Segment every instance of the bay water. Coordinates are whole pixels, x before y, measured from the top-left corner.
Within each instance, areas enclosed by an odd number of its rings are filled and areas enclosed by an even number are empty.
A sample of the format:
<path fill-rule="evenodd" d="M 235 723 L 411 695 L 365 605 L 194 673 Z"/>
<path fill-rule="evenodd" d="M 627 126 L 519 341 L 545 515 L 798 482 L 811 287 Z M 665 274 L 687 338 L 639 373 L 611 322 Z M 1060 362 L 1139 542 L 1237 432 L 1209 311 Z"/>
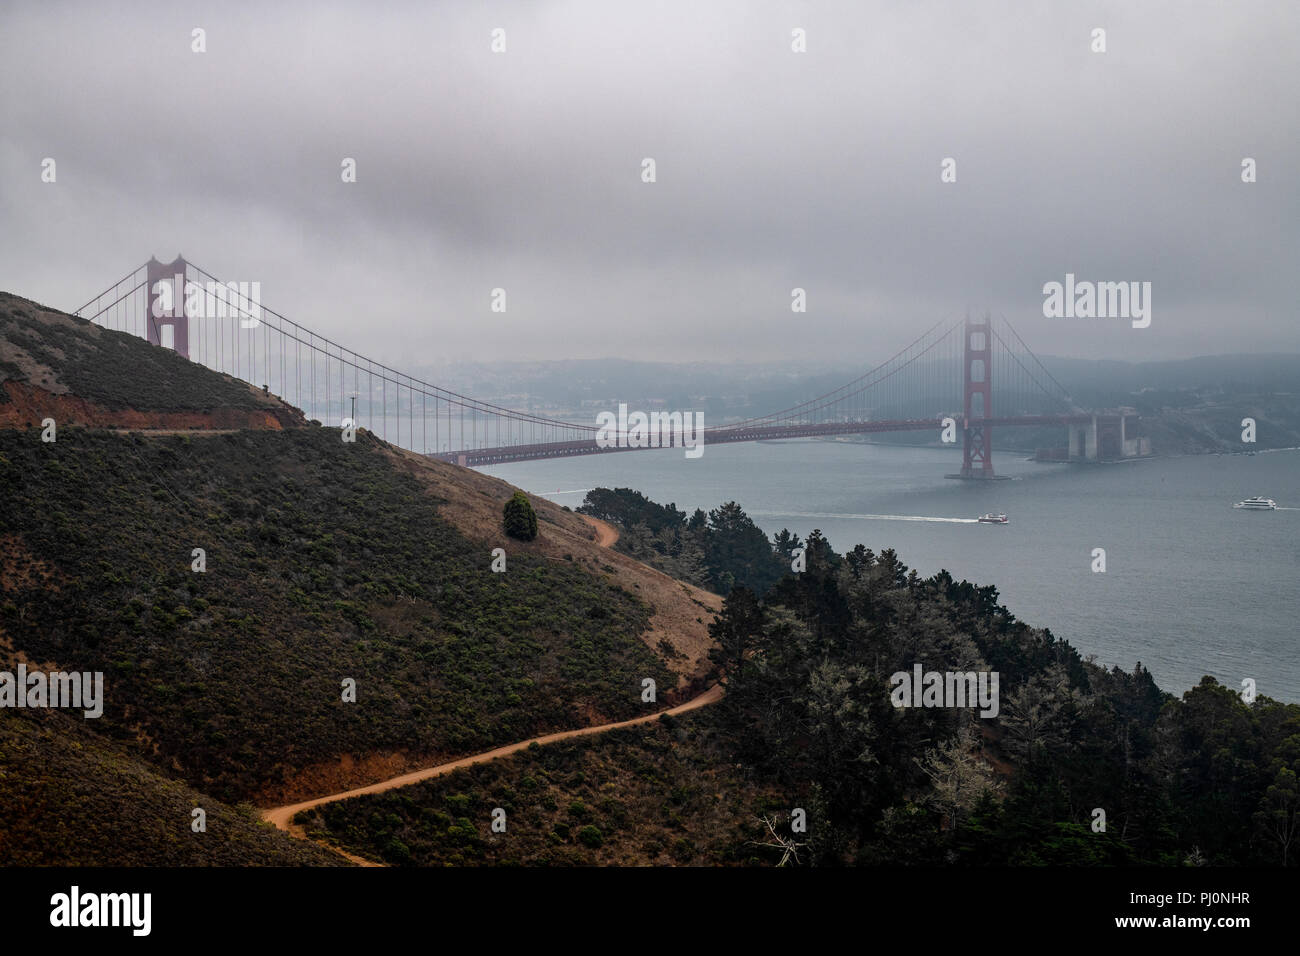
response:
<path fill-rule="evenodd" d="M 1162 688 L 1180 694 L 1208 674 L 1235 689 L 1254 678 L 1259 694 L 1300 703 L 1300 450 L 1163 458 L 1104 464 L 1037 464 L 1011 452 L 993 454 L 995 471 L 1010 481 L 960 481 L 943 477 L 960 469 L 959 450 L 812 440 L 707 446 L 700 459 L 686 459 L 681 449 L 658 449 L 492 466 L 481 469 L 537 495 L 576 508 L 591 487 L 631 487 L 660 503 L 672 502 L 688 512 L 735 499 L 769 536 L 785 527 L 802 537 L 819 528 L 839 553 L 861 543 L 877 551 L 892 546 L 905 564 L 927 576 L 945 567 L 956 579 L 997 586 L 1002 601 L 1018 618 L 1051 631 L 1105 666 L 1144 664 Z M 1256 512 L 1232 508 L 1234 502 L 1256 495 L 1275 498 L 1281 510 Z M 979 524 L 974 519 L 986 512 L 1006 512 L 1007 525 Z M 1097 548 L 1105 550 L 1105 572 L 1093 571 Z"/>

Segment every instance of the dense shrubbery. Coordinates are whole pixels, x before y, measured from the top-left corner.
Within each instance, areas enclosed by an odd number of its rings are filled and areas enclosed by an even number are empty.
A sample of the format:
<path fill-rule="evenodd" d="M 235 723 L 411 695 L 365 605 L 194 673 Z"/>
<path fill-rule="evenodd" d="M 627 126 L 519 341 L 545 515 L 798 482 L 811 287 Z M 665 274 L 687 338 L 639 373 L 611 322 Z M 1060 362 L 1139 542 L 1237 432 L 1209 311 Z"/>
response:
<path fill-rule="evenodd" d="M 99 739 L 79 716 L 16 709 L 0 715 L 0 866 L 32 866 L 339 865 L 347 862 L 333 852 L 297 840 L 264 824 L 253 808 L 227 806 L 166 777 Z M 193 809 L 204 809 L 206 832 L 193 832 Z"/>
<path fill-rule="evenodd" d="M 9 539 L 30 564 L 55 569 L 51 578 L 7 593 L 0 605 L 0 626 L 30 658 L 106 673 L 106 710 L 95 729 L 141 748 L 145 755 L 224 799 L 265 791 L 307 764 L 385 749 L 427 753 L 469 753 L 531 735 L 640 713 L 638 688 L 644 676 L 669 686 L 673 678 L 640 638 L 650 613 L 642 602 L 571 563 L 512 554 L 509 574 L 492 574 L 487 550 L 468 540 L 439 516 L 436 502 L 367 435 L 344 445 L 335 430 L 250 431 L 205 437 L 137 435 L 61 427 L 57 443 L 43 444 L 37 431 L 0 431 L 0 544 Z M 357 681 L 357 703 L 341 703 L 340 683 L 349 676 Z M 191 571 L 193 548 L 206 549 L 207 573 Z"/>
<path fill-rule="evenodd" d="M 760 814 L 777 812 L 782 805 L 779 793 L 748 780 L 699 713 L 676 720 L 663 718 L 648 726 L 526 749 L 508 758 L 480 764 L 398 790 L 329 804 L 300 816 L 308 832 L 360 853 L 400 864 L 426 865 L 517 864 L 557 866 L 611 864 L 736 863 L 759 862 L 764 855 L 749 843 L 761 837 Z M 498 806 L 507 812 L 506 835 L 491 832 L 491 814 Z M 393 853 L 395 843 L 407 848 L 410 856 Z"/>

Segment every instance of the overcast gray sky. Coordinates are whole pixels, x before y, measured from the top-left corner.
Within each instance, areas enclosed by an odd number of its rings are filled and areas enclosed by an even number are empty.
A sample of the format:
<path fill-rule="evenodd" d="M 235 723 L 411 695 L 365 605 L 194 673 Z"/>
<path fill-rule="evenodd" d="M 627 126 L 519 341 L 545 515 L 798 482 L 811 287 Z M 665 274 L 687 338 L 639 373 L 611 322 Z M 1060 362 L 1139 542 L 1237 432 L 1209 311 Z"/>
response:
<path fill-rule="evenodd" d="M 71 310 L 149 257 L 184 256 L 224 279 L 261 281 L 263 303 L 364 353 L 399 365 L 470 359 L 623 357 L 659 360 L 880 360 L 935 322 L 986 307 L 1006 315 L 1040 354 L 1141 359 L 1300 349 L 1296 287 L 1300 223 L 1299 3 L 815 2 L 248 3 L 4 3 L 0 14 L 0 288 Z M 1121 319 L 1044 319 L 1042 286 L 1070 272 L 1080 279 L 1152 282 L 1152 323 L 1142 330 Z M 808 313 L 790 312 L 793 287 L 807 289 Z M 506 288 L 508 312 L 489 311 L 492 288 Z M 957 160 L 957 183 L 939 182 L 944 157 Z M 357 183 L 341 182 L 342 158 L 356 158 Z M 1241 182 L 1242 158 L 1256 159 L 1258 182 Z M 657 183 L 641 182 L 642 158 L 657 161 Z M 41 182 L 43 158 L 56 159 L 57 182 Z M 1093 28 L 1106 29 L 1106 53 L 1091 52 Z M 793 29 L 806 30 L 807 53 L 791 52 Z M 206 53 L 191 52 L 193 28 L 206 30 Z M 505 29 L 506 53 L 492 53 L 492 29 Z"/>

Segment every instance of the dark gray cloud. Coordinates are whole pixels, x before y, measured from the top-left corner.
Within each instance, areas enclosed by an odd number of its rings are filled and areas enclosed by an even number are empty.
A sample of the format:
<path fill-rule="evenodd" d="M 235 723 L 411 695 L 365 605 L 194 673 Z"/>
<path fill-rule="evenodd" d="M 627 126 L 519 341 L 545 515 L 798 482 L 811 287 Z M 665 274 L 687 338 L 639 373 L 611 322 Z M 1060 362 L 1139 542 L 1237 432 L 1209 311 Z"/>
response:
<path fill-rule="evenodd" d="M 263 301 L 294 319 L 383 360 L 427 364 L 449 357 L 623 357 L 667 360 L 880 359 L 933 322 L 984 306 L 1008 315 L 1038 352 L 1145 359 L 1246 351 L 1300 351 L 1293 277 L 1300 248 L 1298 6 L 1292 2 L 1194 3 L 586 3 L 141 5 L 6 3 L 0 18 L 0 288 L 72 309 L 153 253 L 169 261 L 178 251 L 220 277 L 262 281 Z M 1043 319 L 1041 286 L 1072 272 L 1082 279 L 1151 281 L 1152 326 L 1137 331 L 1122 320 Z M 809 313 L 790 313 L 790 288 L 807 289 Z M 490 313 L 489 293 L 506 287 L 510 311 Z M 957 159 L 958 182 L 939 183 L 940 160 Z M 357 158 L 358 183 L 340 182 L 342 157 Z M 1091 28 L 1106 28 L 1108 52 L 1089 52 Z M 1240 161 L 1255 157 L 1260 181 L 1242 184 Z M 57 159 L 58 183 L 40 182 L 40 161 Z M 658 183 L 640 182 L 640 160 L 656 159 Z M 807 30 L 807 54 L 789 51 L 793 27 Z M 489 52 L 492 28 L 506 29 L 507 53 Z M 190 52 L 192 28 L 207 30 L 207 53 Z"/>

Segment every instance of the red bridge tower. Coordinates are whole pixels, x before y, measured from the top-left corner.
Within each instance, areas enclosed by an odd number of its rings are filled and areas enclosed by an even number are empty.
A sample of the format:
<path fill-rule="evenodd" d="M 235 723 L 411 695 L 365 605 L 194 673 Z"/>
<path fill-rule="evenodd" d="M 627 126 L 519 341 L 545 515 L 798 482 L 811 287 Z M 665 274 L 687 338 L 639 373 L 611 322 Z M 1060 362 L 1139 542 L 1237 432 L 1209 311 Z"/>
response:
<path fill-rule="evenodd" d="M 173 263 L 165 264 L 152 257 L 146 267 L 147 275 L 146 297 L 147 313 L 147 340 L 153 345 L 170 347 L 180 355 L 189 358 L 188 341 L 189 321 L 185 307 L 186 261 L 179 255 Z M 171 309 L 165 309 L 156 290 L 159 281 L 172 284 Z M 170 343 L 164 341 L 163 330 L 169 328 Z"/>
<path fill-rule="evenodd" d="M 961 478 L 994 478 L 991 457 L 991 427 L 982 421 L 992 417 L 991 396 L 991 323 L 987 316 L 983 321 L 973 321 L 968 318 L 965 324 L 964 359 L 964 388 L 963 463 L 960 474 Z"/>

